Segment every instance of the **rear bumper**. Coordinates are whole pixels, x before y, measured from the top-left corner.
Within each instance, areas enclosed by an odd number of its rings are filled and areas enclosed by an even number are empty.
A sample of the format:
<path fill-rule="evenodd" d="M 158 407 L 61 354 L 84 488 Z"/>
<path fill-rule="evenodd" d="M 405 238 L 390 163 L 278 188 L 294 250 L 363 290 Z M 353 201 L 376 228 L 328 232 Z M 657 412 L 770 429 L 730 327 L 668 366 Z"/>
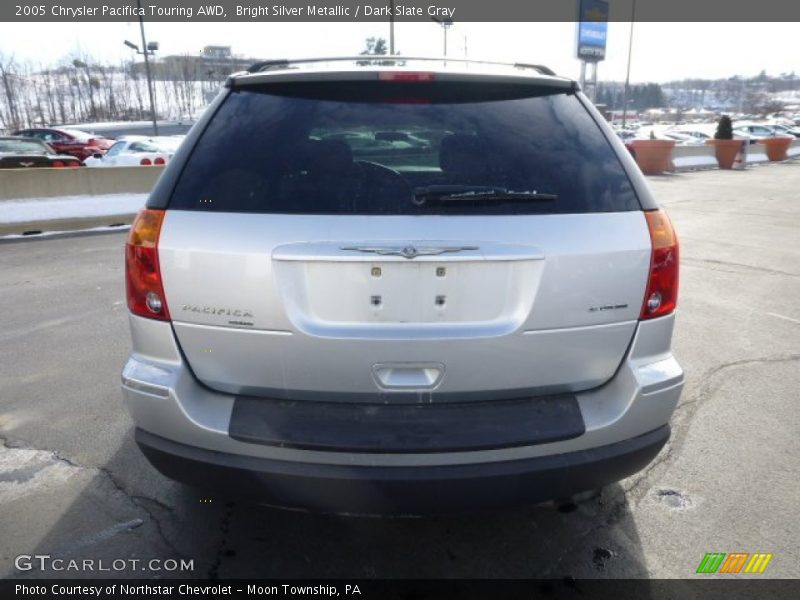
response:
<path fill-rule="evenodd" d="M 431 514 L 469 510 L 491 509 L 567 497 L 578 492 L 598 488 L 626 477 L 642 469 L 656 456 L 669 438 L 669 426 L 665 425 L 655 430 L 615 444 L 569 453 L 490 463 L 409 467 L 360 466 L 286 462 L 212 451 L 177 443 L 137 429 L 136 442 L 153 465 L 166 476 L 194 486 L 231 495 L 251 497 L 276 506 L 335 512 L 379 514 Z"/>
<path fill-rule="evenodd" d="M 617 481 L 646 466 L 668 439 L 668 424 L 683 387 L 684 374 L 669 349 L 674 316 L 639 323 L 631 345 L 616 374 L 601 387 L 572 393 L 575 408 L 545 417 L 516 418 L 513 411 L 502 415 L 502 404 L 467 402 L 460 408 L 474 411 L 471 433 L 462 435 L 469 424 L 455 404 L 430 411 L 431 421 L 395 430 L 389 427 L 399 416 L 393 411 L 347 415 L 362 428 L 355 431 L 347 419 L 316 414 L 307 419 L 310 405 L 298 400 L 296 410 L 283 412 L 277 403 L 268 412 L 238 412 L 236 396 L 211 390 L 198 382 L 184 362 L 169 323 L 131 317 L 134 352 L 122 372 L 123 399 L 138 429 L 137 440 L 152 463 L 170 477 L 197 485 L 213 483 L 225 491 L 253 494 L 272 504 L 347 512 L 432 512 L 423 502 L 430 497 L 444 510 L 454 510 L 459 506 L 486 507 L 553 499 Z M 371 435 L 360 438 L 352 432 Z M 440 435 L 449 428 L 452 435 Z M 305 422 L 302 428 L 291 423 Z"/>

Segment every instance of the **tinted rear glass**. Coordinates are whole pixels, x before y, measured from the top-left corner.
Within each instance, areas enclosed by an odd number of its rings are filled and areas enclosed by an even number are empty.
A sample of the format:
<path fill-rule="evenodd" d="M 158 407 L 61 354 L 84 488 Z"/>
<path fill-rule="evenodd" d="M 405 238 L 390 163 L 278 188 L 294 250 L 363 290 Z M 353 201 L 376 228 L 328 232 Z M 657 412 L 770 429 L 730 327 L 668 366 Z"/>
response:
<path fill-rule="evenodd" d="M 27 140 L 20 139 L 0 138 L 0 153 L 12 153 L 16 154 L 25 153 L 44 154 L 49 152 L 48 147 L 38 140 L 31 139 Z"/>
<path fill-rule="evenodd" d="M 297 84 L 232 90 L 191 152 L 174 189 L 168 207 L 175 209 L 233 212 L 316 214 L 522 214 L 608 212 L 640 209 L 637 199 L 617 156 L 590 115 L 573 93 L 507 85 L 436 83 L 339 83 L 329 84 Z"/>

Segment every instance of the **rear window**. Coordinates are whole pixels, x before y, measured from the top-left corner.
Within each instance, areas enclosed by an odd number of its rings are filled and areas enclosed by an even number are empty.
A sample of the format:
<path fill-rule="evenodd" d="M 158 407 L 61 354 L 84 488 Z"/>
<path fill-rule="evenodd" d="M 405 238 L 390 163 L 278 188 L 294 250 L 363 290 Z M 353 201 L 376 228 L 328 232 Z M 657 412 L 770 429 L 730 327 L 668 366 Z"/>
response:
<path fill-rule="evenodd" d="M 43 154 L 48 153 L 49 149 L 41 142 L 36 140 L 7 139 L 0 139 L 0 153 L 8 153 L 17 154 L 26 153 Z"/>
<path fill-rule="evenodd" d="M 380 214 L 384 215 L 585 213 L 639 210 L 638 200 L 617 156 L 593 119 L 572 92 L 526 86 L 450 83 L 340 83 L 286 84 L 232 90 L 192 150 L 167 205 L 173 209 L 228 212 L 312 214 Z"/>

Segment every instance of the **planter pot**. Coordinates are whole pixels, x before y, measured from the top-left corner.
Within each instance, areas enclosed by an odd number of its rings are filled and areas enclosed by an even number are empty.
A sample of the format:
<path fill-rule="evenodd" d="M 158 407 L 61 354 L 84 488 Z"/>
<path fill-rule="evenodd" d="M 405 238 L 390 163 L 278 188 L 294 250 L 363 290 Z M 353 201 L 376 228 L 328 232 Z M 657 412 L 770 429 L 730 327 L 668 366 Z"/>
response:
<path fill-rule="evenodd" d="M 720 169 L 731 169 L 737 154 L 742 146 L 742 140 L 736 139 L 712 139 L 706 140 L 706 144 L 715 146 L 715 155 Z"/>
<path fill-rule="evenodd" d="M 644 174 L 659 174 L 672 169 L 672 150 L 677 142 L 665 140 L 633 140 L 631 143 L 637 163 Z"/>
<path fill-rule="evenodd" d="M 770 161 L 782 161 L 787 159 L 787 150 L 793 139 L 788 137 L 759 138 L 758 142 L 766 147 L 766 152 Z"/>

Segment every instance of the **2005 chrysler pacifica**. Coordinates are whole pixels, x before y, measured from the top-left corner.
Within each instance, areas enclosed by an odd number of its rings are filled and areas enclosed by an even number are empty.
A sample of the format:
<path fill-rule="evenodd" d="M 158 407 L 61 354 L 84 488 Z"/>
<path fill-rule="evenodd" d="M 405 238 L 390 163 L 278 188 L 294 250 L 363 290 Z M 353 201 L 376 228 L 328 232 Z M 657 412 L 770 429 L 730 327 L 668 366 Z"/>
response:
<path fill-rule="evenodd" d="M 647 466 L 669 438 L 669 420 L 683 386 L 683 374 L 670 349 L 678 287 L 678 242 L 667 215 L 659 209 L 632 158 L 576 84 L 540 66 L 418 59 L 370 61 L 354 60 L 266 61 L 230 78 L 162 175 L 133 225 L 126 245 L 126 280 L 133 349 L 122 376 L 125 403 L 135 419 L 137 445 L 163 474 L 183 482 L 250 494 L 271 505 L 349 512 L 406 513 L 481 508 L 561 498 L 619 480 Z"/>

